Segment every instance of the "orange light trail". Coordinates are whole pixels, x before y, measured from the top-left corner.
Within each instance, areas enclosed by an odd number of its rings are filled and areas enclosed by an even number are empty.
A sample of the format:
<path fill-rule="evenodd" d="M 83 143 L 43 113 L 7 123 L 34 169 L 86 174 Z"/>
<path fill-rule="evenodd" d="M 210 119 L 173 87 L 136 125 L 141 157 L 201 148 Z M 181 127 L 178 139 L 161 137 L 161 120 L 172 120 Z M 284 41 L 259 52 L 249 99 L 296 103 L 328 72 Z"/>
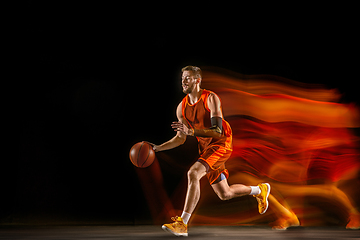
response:
<path fill-rule="evenodd" d="M 192 220 L 192 224 L 227 224 L 264 223 L 281 218 L 290 213 L 296 214 L 303 226 L 323 225 L 335 221 L 333 215 L 340 219 L 338 224 L 346 224 L 348 219 L 353 224 L 360 226 L 358 191 L 351 190 L 360 188 L 359 174 L 360 166 L 359 137 L 354 134 L 353 129 L 360 127 L 360 109 L 354 104 L 339 104 L 340 95 L 337 90 L 330 90 L 321 85 L 301 83 L 275 76 L 265 75 L 245 75 L 215 68 L 203 67 L 203 76 L 202 87 L 213 91 L 221 98 L 224 117 L 232 126 L 234 151 L 226 166 L 230 173 L 229 182 L 251 185 L 266 181 L 272 185 L 269 213 L 262 216 L 256 214 L 256 206 L 251 198 L 241 198 L 235 201 L 221 202 L 217 198 L 208 184 L 202 183 L 201 200 Z M 158 176 L 159 182 L 156 187 L 161 193 L 161 197 L 149 203 L 150 208 L 155 205 L 157 209 L 152 211 L 154 219 L 160 219 L 167 214 L 155 217 L 156 212 L 164 212 L 155 202 L 162 202 L 167 212 L 179 212 L 180 210 L 169 210 L 172 206 L 169 202 L 180 201 L 178 195 L 168 196 Z M 157 154 L 159 161 L 164 161 L 171 156 L 171 151 L 163 154 Z M 156 174 L 161 175 L 160 167 L 156 164 Z M 147 181 L 142 184 L 148 188 L 152 185 Z M 186 188 L 186 183 L 178 188 Z"/>

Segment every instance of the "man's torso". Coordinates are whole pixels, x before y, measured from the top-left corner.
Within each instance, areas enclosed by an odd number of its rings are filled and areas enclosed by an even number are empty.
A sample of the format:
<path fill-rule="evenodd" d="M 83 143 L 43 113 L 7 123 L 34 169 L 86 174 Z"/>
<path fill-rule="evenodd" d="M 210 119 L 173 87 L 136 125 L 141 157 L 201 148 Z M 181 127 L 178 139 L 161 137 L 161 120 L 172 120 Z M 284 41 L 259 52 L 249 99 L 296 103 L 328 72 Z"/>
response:
<path fill-rule="evenodd" d="M 193 104 L 190 103 L 188 95 L 183 99 L 182 104 L 182 114 L 191 128 L 198 129 L 207 129 L 211 127 L 210 110 L 207 105 L 207 100 L 209 96 L 212 92 L 204 89 L 202 92 L 201 96 L 197 102 Z M 230 125 L 223 119 L 222 127 L 223 127 L 222 137 L 217 138 L 213 138 L 197 137 L 199 144 L 199 150 L 201 154 L 207 147 L 215 146 L 220 146 L 224 147 L 229 150 L 232 150 L 232 131 Z"/>

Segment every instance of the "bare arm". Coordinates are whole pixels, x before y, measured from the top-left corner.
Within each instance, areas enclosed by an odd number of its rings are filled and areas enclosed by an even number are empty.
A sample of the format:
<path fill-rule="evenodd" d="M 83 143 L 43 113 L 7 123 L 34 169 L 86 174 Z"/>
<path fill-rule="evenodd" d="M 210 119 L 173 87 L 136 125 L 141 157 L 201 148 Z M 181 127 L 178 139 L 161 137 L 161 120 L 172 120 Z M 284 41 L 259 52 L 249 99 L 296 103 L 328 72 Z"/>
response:
<path fill-rule="evenodd" d="M 155 152 L 160 151 L 168 150 L 179 146 L 183 144 L 186 140 L 186 134 L 180 131 L 177 131 L 176 135 L 173 138 L 166 142 L 160 145 L 154 145 L 153 148 Z M 180 122 L 183 124 L 187 125 L 187 123 L 185 119 L 183 118 L 182 113 L 182 103 L 180 103 L 177 108 L 176 113 L 179 122 Z"/>

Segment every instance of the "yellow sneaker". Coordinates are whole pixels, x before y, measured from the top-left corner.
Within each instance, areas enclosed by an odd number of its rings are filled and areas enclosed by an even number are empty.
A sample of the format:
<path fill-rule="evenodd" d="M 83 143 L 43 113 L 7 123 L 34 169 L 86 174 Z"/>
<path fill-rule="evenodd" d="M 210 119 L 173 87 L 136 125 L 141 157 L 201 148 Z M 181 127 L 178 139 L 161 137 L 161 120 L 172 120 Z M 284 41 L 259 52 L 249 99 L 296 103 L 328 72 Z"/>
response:
<path fill-rule="evenodd" d="M 187 224 L 184 223 L 182 218 L 177 216 L 171 218 L 174 222 L 175 223 L 164 224 L 162 227 L 163 230 L 171 233 L 175 235 L 176 236 L 188 236 L 187 229 Z"/>
<path fill-rule="evenodd" d="M 266 183 L 265 183 L 258 184 L 258 185 L 261 191 L 261 193 L 257 195 L 253 195 L 256 199 L 258 202 L 259 213 L 262 214 L 263 214 L 267 211 L 269 203 L 268 202 L 268 198 L 270 191 L 270 184 Z"/>

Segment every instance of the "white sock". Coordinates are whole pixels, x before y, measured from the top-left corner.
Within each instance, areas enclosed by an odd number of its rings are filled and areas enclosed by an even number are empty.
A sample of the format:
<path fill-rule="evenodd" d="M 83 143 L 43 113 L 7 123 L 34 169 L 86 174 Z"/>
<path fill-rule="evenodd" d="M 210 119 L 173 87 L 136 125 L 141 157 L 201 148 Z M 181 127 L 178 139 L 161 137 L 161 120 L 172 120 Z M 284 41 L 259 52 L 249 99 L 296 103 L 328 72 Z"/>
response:
<path fill-rule="evenodd" d="M 251 191 L 249 195 L 257 195 L 261 193 L 261 191 L 259 187 L 260 186 L 250 186 L 251 190 Z"/>
<path fill-rule="evenodd" d="M 182 218 L 184 223 L 187 224 L 191 216 L 192 215 L 188 213 L 183 211 L 181 217 Z"/>

